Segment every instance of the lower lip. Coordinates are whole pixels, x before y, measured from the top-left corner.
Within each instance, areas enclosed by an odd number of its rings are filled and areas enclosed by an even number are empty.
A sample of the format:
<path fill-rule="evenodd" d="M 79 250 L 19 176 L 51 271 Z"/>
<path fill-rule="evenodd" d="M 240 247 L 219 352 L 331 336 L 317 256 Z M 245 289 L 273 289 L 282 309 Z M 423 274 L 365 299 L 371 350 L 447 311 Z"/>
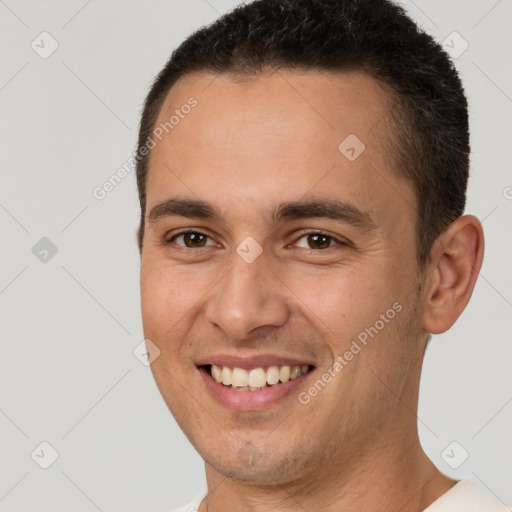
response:
<path fill-rule="evenodd" d="M 260 410 L 268 407 L 278 402 L 295 391 L 313 371 L 311 370 L 305 374 L 295 379 L 284 383 L 280 383 L 263 389 L 259 391 L 238 391 L 224 385 L 216 382 L 210 374 L 205 368 L 200 367 L 199 371 L 204 382 L 208 390 L 216 401 L 228 408 L 245 411 Z"/>

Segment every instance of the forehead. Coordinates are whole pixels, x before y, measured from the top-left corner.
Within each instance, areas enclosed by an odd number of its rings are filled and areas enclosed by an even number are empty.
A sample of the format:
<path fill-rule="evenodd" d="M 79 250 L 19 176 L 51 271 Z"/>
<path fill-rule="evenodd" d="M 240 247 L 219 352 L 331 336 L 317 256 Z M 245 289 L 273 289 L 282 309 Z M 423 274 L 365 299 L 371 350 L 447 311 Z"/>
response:
<path fill-rule="evenodd" d="M 385 195 L 397 194 L 396 188 L 404 188 L 403 193 L 413 200 L 404 180 L 397 180 L 393 155 L 389 148 L 390 136 L 388 118 L 392 104 L 391 97 L 378 81 L 363 72 L 337 73 L 328 72 L 280 70 L 250 78 L 208 74 L 192 74 L 180 79 L 167 96 L 154 127 L 164 127 L 155 148 L 151 152 L 146 192 L 148 208 L 170 195 L 197 195 L 200 199 L 225 207 L 225 199 L 233 200 L 248 207 L 267 206 L 281 198 L 298 199 L 308 194 L 349 196 L 352 201 L 364 202 L 371 211 Z M 383 187 L 383 181 L 394 182 L 392 187 Z"/>
<path fill-rule="evenodd" d="M 392 107 L 391 97 L 379 81 L 362 72 L 335 73 L 330 72 L 287 70 L 278 70 L 271 73 L 249 76 L 196 73 L 187 75 L 178 81 L 169 93 L 158 116 L 157 125 L 165 125 L 173 115 L 180 112 L 191 98 L 196 99 L 197 104 L 186 123 L 180 121 L 168 132 L 168 141 L 179 143 L 181 136 L 189 140 L 192 131 L 195 138 L 209 141 L 214 145 L 229 144 L 243 137 L 257 137 L 281 148 L 287 134 L 299 142 L 307 142 L 307 148 L 317 147 L 321 137 L 328 146 L 337 148 L 340 138 L 352 133 L 374 146 L 390 135 L 387 126 L 386 118 Z"/>

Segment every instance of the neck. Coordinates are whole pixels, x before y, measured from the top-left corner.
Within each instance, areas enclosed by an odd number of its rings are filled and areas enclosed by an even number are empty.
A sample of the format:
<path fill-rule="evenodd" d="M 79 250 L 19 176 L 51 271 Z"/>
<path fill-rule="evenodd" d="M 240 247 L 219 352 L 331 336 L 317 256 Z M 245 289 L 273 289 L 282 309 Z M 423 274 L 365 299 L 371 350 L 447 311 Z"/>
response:
<path fill-rule="evenodd" d="M 366 457 L 350 467 L 329 467 L 294 482 L 270 487 L 250 485 L 228 479 L 207 465 L 206 473 L 209 493 L 198 512 L 219 512 L 224 510 L 260 512 L 286 512 L 300 510 L 322 510 L 326 512 L 361 510 L 379 510 L 383 512 L 417 512 L 422 511 L 453 486 L 454 482 L 439 472 L 419 447 L 403 447 L 403 451 L 398 452 L 391 445 L 388 450 L 382 448 L 379 454 L 373 452 L 372 458 Z M 386 464 L 377 464 L 378 460 L 385 460 Z"/>
<path fill-rule="evenodd" d="M 225 510 L 251 512 L 285 512 L 301 510 L 321 510 L 325 512 L 361 510 L 378 510 L 382 512 L 417 512 L 422 511 L 453 486 L 455 482 L 439 472 L 422 450 L 417 433 L 417 409 L 419 376 L 413 368 L 409 375 L 416 376 L 403 387 L 404 391 L 397 403 L 396 411 L 379 431 L 358 442 L 351 452 L 341 457 L 337 454 L 294 481 L 269 486 L 236 481 L 224 476 L 206 463 L 206 477 L 209 491 L 208 495 L 199 508 L 199 512 L 219 512 Z"/>

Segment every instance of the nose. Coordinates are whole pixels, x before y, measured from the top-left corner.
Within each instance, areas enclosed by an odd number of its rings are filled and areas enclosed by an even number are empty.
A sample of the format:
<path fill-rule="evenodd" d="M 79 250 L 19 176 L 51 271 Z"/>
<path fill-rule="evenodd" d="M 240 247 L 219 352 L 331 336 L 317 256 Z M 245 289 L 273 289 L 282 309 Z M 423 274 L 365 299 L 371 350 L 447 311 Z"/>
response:
<path fill-rule="evenodd" d="M 261 328 L 268 328 L 261 331 L 283 326 L 288 320 L 290 312 L 283 283 L 276 276 L 269 266 L 267 259 L 262 255 L 250 264 L 245 261 L 235 253 L 230 271 L 219 284 L 209 301 L 206 308 L 206 318 L 209 323 L 223 330 L 225 335 L 231 339 L 244 340 L 250 338 L 253 332 Z"/>

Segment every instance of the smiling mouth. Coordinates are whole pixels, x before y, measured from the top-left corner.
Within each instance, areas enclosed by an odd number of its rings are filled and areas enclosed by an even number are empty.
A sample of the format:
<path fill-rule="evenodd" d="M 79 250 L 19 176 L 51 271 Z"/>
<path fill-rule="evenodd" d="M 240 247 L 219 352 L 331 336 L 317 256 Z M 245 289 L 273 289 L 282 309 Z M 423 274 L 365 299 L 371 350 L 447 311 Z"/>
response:
<path fill-rule="evenodd" d="M 239 391 L 259 391 L 263 389 L 273 387 L 291 380 L 294 380 L 311 371 L 314 367 L 310 365 L 294 366 L 285 365 L 281 366 L 258 367 L 251 369 L 245 369 L 236 367 L 220 366 L 213 364 L 201 366 L 217 383 L 229 388 Z"/>

